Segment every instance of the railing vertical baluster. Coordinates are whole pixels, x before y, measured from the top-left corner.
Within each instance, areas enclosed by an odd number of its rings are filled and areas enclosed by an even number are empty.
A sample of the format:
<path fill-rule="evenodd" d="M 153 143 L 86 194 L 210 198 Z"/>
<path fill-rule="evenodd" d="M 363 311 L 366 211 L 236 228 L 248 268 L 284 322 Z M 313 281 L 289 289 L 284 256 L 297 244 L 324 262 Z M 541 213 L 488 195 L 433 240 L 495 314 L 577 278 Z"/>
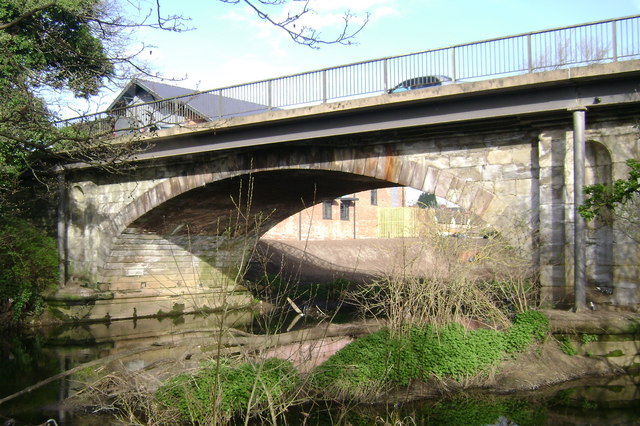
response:
<path fill-rule="evenodd" d="M 454 47 L 452 48 L 451 49 L 451 58 L 450 56 L 451 65 L 452 81 L 455 82 L 457 81 L 457 77 L 458 73 L 457 73 L 456 52 L 456 48 Z"/>
<path fill-rule="evenodd" d="M 327 86 L 326 69 L 322 71 L 322 103 L 327 103 Z"/>
<path fill-rule="evenodd" d="M 383 89 L 385 93 L 390 89 L 390 88 L 388 80 L 388 59 L 385 58 L 383 61 Z"/>
<path fill-rule="evenodd" d="M 218 119 L 221 120 L 222 118 L 222 89 L 219 89 L 218 92 L 218 100 L 217 98 L 218 104 Z"/>
<path fill-rule="evenodd" d="M 529 73 L 533 72 L 534 67 L 533 66 L 533 61 L 532 56 L 533 58 L 532 51 L 532 45 L 531 34 L 527 34 L 527 51 L 528 71 Z"/>
<path fill-rule="evenodd" d="M 612 30 L 612 47 L 613 51 L 612 53 L 613 57 L 613 61 L 616 62 L 618 61 L 618 57 L 617 38 L 617 27 L 618 21 L 616 20 L 611 22 Z"/>

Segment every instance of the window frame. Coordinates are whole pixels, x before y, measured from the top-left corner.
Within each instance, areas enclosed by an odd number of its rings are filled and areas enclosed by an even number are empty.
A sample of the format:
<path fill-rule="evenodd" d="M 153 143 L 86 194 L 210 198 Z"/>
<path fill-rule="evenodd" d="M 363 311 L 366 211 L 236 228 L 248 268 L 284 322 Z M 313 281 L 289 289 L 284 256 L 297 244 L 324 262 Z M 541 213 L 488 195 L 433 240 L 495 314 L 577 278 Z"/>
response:
<path fill-rule="evenodd" d="M 373 189 L 371 190 L 370 199 L 370 204 L 376 206 L 378 205 L 378 196 L 377 189 Z"/>
<path fill-rule="evenodd" d="M 329 201 L 323 201 L 322 206 L 322 218 L 325 220 L 332 220 L 332 207 L 333 203 L 330 199 Z"/>
<path fill-rule="evenodd" d="M 349 201 L 342 200 L 340 204 L 340 220 L 347 221 L 351 220 L 350 219 L 350 215 L 349 211 L 351 202 Z"/>

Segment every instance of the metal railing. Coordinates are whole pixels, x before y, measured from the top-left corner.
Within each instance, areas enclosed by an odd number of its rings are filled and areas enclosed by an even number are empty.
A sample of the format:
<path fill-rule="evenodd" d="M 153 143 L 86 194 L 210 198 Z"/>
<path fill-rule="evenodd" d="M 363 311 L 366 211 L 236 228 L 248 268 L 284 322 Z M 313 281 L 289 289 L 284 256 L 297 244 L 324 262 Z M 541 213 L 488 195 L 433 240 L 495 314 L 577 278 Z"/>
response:
<path fill-rule="evenodd" d="M 383 94 L 402 81 L 421 76 L 441 75 L 449 77 L 454 83 L 588 65 L 594 63 L 613 62 L 640 58 L 640 15 L 633 16 L 511 36 L 340 66 L 194 93 L 190 95 L 141 104 L 61 121 L 55 125 L 80 127 L 93 134 L 118 135 L 135 131 L 150 131 L 179 124 L 186 125 L 301 106 L 320 104 L 345 99 Z"/>

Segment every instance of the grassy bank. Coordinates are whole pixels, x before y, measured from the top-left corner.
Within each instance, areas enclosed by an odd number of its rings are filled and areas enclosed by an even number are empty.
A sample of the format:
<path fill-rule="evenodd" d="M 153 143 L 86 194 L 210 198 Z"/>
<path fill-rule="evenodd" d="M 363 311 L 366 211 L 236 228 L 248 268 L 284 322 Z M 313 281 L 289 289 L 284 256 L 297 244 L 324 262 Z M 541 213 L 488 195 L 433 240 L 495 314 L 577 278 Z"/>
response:
<path fill-rule="evenodd" d="M 232 358 L 219 358 L 203 363 L 197 371 L 178 375 L 164 381 L 156 391 L 147 393 L 143 398 L 127 400 L 125 405 L 128 419 L 133 417 L 145 422 L 178 422 L 190 424 L 244 423 L 250 419 L 279 425 L 288 409 L 310 401 L 337 400 L 350 404 L 355 404 L 383 394 L 393 388 L 434 380 L 452 380 L 461 382 L 484 373 L 504 359 L 524 350 L 534 343 L 544 341 L 549 335 L 549 323 L 545 316 L 536 311 L 528 311 L 516 316 L 511 326 L 500 331 L 488 329 L 468 330 L 458 324 L 416 327 L 401 335 L 393 334 L 386 328 L 357 339 L 305 376 L 300 376 L 290 362 L 276 359 L 260 360 L 252 357 Z"/>

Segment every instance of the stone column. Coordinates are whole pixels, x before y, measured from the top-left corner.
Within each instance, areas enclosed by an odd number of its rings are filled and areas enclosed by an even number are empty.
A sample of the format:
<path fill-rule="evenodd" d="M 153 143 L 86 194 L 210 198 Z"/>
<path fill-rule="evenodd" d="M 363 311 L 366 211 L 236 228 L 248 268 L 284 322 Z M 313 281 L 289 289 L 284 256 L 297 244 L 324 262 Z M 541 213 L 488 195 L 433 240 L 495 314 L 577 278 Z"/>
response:
<path fill-rule="evenodd" d="M 583 188 L 585 184 L 585 120 L 586 108 L 573 109 L 573 122 L 574 126 L 573 143 L 573 151 L 574 165 L 573 169 L 574 197 L 573 215 L 574 219 L 574 308 L 576 311 L 585 309 L 586 305 L 586 254 L 585 221 L 580 215 L 578 211 L 579 206 L 583 204 L 584 200 Z"/>
<path fill-rule="evenodd" d="M 565 220 L 565 199 L 564 195 L 565 187 L 565 163 L 566 151 L 564 130 L 545 131 L 539 135 L 538 151 L 539 159 L 539 215 L 540 231 L 539 244 L 541 296 L 541 302 L 548 305 L 554 302 L 568 302 L 566 285 L 567 281 L 565 271 L 566 266 L 565 247 L 566 243 Z"/>

